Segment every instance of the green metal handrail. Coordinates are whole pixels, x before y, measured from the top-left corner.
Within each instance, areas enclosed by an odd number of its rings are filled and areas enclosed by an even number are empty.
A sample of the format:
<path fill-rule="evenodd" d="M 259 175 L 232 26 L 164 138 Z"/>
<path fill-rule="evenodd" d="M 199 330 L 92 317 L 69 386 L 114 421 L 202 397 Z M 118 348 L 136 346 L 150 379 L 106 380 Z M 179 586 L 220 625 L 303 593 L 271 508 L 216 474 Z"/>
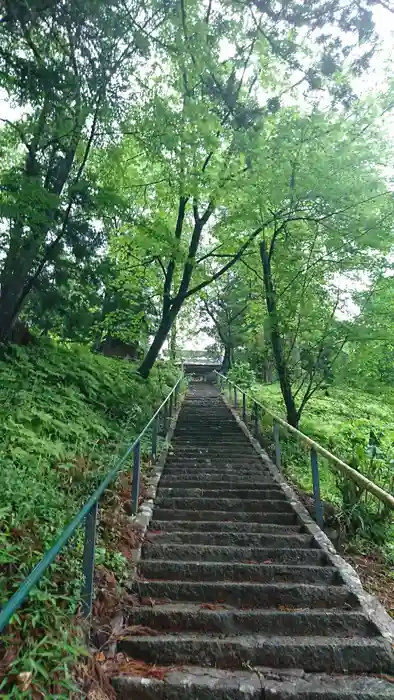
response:
<path fill-rule="evenodd" d="M 320 496 L 320 490 L 317 454 L 319 454 L 329 461 L 335 469 L 343 474 L 380 500 L 384 504 L 394 510 L 394 496 L 384 490 L 334 455 L 322 446 L 278 416 L 223 374 L 215 371 L 219 379 L 219 384 L 222 389 L 223 379 L 228 385 L 233 387 L 234 408 L 238 408 L 238 392 L 242 393 L 242 419 L 246 421 L 246 396 L 252 401 L 254 410 L 253 414 L 256 438 L 259 433 L 258 407 L 273 418 L 273 433 L 275 448 L 275 459 L 276 465 L 280 470 L 281 464 L 279 425 L 309 446 L 310 450 L 312 474 L 316 513 L 316 519 L 320 527 L 323 525 L 323 513 Z"/>
<path fill-rule="evenodd" d="M 158 423 L 162 410 L 164 414 L 164 426 L 166 431 L 168 422 L 172 415 L 173 410 L 177 405 L 182 375 L 144 428 L 122 456 L 115 463 L 113 467 L 78 513 L 71 521 L 51 547 L 44 555 L 18 589 L 0 611 L 0 632 L 2 632 L 11 619 L 14 612 L 18 609 L 66 544 L 85 519 L 85 531 L 83 561 L 84 584 L 82 590 L 82 612 L 85 617 L 91 613 L 93 594 L 94 561 L 98 504 L 101 497 L 124 465 L 132 452 L 133 458 L 131 501 L 132 512 L 135 516 L 138 509 L 138 505 L 140 474 L 140 454 L 141 440 L 153 423 L 151 452 L 152 458 L 156 458 L 157 452 Z"/>

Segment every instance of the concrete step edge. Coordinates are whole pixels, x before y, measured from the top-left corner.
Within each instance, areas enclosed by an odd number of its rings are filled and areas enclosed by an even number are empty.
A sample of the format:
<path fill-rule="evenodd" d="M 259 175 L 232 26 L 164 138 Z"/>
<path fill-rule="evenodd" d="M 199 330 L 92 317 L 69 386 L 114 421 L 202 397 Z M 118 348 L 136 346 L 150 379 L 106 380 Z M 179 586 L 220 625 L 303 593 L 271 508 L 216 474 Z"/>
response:
<path fill-rule="evenodd" d="M 269 669 L 256 667 L 255 671 L 224 671 L 219 669 L 202 667 L 185 667 L 181 669 L 168 668 L 163 680 L 138 676 L 130 676 L 124 675 L 115 677 L 111 680 L 120 700 L 170 700 L 198 700 L 202 697 L 206 700 L 268 700 L 309 700 L 313 697 L 326 700 L 392 700 L 393 684 L 382 678 L 371 676 L 334 676 L 322 674 L 307 674 L 301 669 L 280 669 Z"/>

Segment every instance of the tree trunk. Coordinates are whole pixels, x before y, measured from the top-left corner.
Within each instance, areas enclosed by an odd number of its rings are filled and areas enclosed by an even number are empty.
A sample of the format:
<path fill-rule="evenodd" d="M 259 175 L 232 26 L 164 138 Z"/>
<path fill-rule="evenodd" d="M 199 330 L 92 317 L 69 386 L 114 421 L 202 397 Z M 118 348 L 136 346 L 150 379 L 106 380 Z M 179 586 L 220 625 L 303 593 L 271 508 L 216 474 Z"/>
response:
<path fill-rule="evenodd" d="M 177 351 L 177 325 L 175 320 L 171 328 L 170 339 L 169 356 L 172 361 L 176 361 Z"/>
<path fill-rule="evenodd" d="M 145 379 L 148 378 L 150 372 L 168 335 L 181 307 L 172 306 L 162 317 L 161 321 L 153 340 L 138 370 L 139 374 Z"/>
<path fill-rule="evenodd" d="M 298 424 L 299 418 L 292 391 L 290 376 L 283 349 L 283 342 L 280 333 L 277 314 L 276 297 L 275 289 L 272 281 L 271 264 L 266 245 L 264 240 L 260 244 L 260 256 L 263 269 L 263 274 L 266 304 L 270 322 L 270 337 L 275 364 L 280 384 L 281 390 L 287 413 L 287 420 L 293 427 L 298 428 Z"/>
<path fill-rule="evenodd" d="M 267 384 L 271 384 L 273 381 L 273 374 L 271 365 L 268 359 L 264 359 L 264 370 L 263 368 L 264 375 L 264 382 Z"/>
<path fill-rule="evenodd" d="M 223 374 L 227 374 L 232 365 L 231 356 L 231 348 L 230 346 L 226 344 L 223 358 L 221 366 L 220 371 Z"/>
<path fill-rule="evenodd" d="M 18 317 L 23 301 L 24 280 L 15 275 L 13 279 L 7 284 L 2 284 L 0 295 L 0 343 L 6 342 L 10 335 L 14 324 Z"/>

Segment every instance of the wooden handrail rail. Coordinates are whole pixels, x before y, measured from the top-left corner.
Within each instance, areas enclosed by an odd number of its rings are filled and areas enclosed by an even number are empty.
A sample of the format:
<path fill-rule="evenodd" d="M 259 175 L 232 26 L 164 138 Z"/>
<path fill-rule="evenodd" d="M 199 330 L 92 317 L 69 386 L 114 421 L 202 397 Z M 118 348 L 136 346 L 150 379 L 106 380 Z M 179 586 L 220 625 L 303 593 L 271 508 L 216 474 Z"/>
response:
<path fill-rule="evenodd" d="M 325 448 L 291 425 L 271 411 L 267 407 L 237 385 L 230 379 L 218 372 L 215 373 L 231 384 L 240 392 L 252 400 L 255 404 L 259 406 L 279 424 L 286 430 L 294 435 L 330 462 L 336 470 L 347 476 L 356 483 L 394 510 L 394 496 L 387 492 L 376 484 L 341 460 L 334 455 Z"/>

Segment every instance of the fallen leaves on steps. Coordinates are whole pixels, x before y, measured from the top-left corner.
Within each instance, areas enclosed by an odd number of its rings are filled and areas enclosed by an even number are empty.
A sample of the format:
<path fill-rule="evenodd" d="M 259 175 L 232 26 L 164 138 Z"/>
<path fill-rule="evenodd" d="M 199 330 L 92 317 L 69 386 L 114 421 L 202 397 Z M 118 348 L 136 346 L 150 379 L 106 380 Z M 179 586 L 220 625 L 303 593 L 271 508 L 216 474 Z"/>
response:
<path fill-rule="evenodd" d="M 180 670 L 181 667 L 170 667 L 151 665 L 139 660 L 129 658 L 126 654 L 120 652 L 112 659 L 107 659 L 101 666 L 102 670 L 110 677 L 118 675 L 126 675 L 153 678 L 160 680 L 164 680 L 165 676 L 171 671 L 176 670 Z"/>

